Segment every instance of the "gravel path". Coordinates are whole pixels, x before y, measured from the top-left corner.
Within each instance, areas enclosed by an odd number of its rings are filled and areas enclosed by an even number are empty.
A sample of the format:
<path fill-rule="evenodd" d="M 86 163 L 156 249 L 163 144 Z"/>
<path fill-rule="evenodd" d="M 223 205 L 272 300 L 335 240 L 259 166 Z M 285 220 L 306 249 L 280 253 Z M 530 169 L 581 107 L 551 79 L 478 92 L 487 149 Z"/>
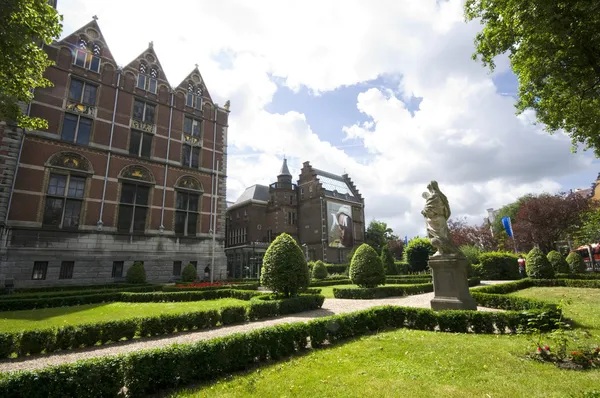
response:
<path fill-rule="evenodd" d="M 265 327 L 284 323 L 305 322 L 315 318 L 367 309 L 375 306 L 386 305 L 392 305 L 422 308 L 430 308 L 430 301 L 434 296 L 434 292 L 417 295 L 368 300 L 334 299 L 326 299 L 321 309 L 283 316 L 260 321 L 189 332 L 184 332 L 171 335 L 127 341 L 100 346 L 81 349 L 64 351 L 47 355 L 40 355 L 4 360 L 0 361 L 0 372 L 5 372 L 19 370 L 32 370 L 54 365 L 74 362 L 79 360 L 126 353 L 147 349 L 163 347 L 173 344 L 183 344 L 227 335 L 240 332 L 245 332 Z M 508 282 L 508 281 L 485 281 L 481 284 L 485 285 Z M 492 308 L 477 307 L 481 311 L 500 311 Z"/>

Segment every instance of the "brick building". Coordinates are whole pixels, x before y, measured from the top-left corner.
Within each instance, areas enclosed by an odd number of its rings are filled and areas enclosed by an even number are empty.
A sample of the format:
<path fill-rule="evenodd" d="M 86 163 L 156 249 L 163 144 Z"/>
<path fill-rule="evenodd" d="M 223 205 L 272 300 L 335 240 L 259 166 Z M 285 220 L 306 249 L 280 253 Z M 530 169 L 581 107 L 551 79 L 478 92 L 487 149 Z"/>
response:
<path fill-rule="evenodd" d="M 55 86 L 35 90 L 35 98 L 27 107 L 27 114 L 48 120 L 48 129 L 41 131 L 22 131 L 9 122 L 0 123 L 0 225 L 2 241 L 0 248 L 0 279 L 14 279 L 16 287 L 58 284 L 103 283 L 123 280 L 133 261 L 143 261 L 149 281 L 168 281 L 180 278 L 181 269 L 192 261 L 198 268 L 201 276 L 208 265 L 215 279 L 225 277 L 226 261 L 224 250 L 227 133 L 229 102 L 222 107 L 214 103 L 197 67 L 176 87 L 172 87 L 166 78 L 152 43 L 125 67 L 117 65 L 95 19 L 67 37 L 43 48 L 55 64 L 44 73 Z"/>
<path fill-rule="evenodd" d="M 276 181 L 268 186 L 254 185 L 246 189 L 236 201 L 228 206 L 226 218 L 226 251 L 229 277 L 234 278 L 258 276 L 264 254 L 270 242 L 280 233 L 285 232 L 294 237 L 302 247 L 308 260 L 321 260 L 332 263 L 343 263 L 347 261 L 347 254 L 356 246 L 364 242 L 365 227 L 364 210 L 364 200 L 356 187 L 347 174 L 337 175 L 314 168 L 308 162 L 304 162 L 298 181 L 294 183 L 285 158 Z"/>

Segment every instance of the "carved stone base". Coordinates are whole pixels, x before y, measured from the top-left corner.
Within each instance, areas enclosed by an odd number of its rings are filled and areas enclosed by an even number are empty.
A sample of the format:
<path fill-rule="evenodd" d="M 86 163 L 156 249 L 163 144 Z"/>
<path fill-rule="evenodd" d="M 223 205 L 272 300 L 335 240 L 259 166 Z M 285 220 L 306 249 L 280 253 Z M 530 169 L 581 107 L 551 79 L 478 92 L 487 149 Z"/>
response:
<path fill-rule="evenodd" d="M 470 296 L 468 283 L 467 268 L 467 259 L 461 256 L 442 255 L 429 257 L 429 265 L 432 270 L 432 274 L 435 297 L 430 301 L 432 310 L 477 310 L 477 305 L 474 299 Z"/>

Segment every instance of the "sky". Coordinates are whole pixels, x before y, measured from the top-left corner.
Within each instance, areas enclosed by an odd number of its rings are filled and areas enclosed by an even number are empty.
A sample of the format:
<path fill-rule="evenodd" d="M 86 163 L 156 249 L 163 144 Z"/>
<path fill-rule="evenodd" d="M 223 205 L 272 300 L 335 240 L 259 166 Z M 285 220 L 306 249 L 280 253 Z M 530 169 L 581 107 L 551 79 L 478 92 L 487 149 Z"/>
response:
<path fill-rule="evenodd" d="M 517 116 L 514 107 L 518 84 L 506 56 L 498 57 L 493 73 L 472 59 L 474 37 L 481 27 L 478 21 L 466 23 L 463 18 L 463 0 L 331 0 L 327 1 L 227 0 L 173 0 L 169 2 L 150 0 L 58 0 L 58 12 L 64 15 L 63 38 L 96 17 L 108 45 L 118 63 L 125 66 L 152 43 L 171 86 L 177 86 L 197 64 L 213 100 L 220 104 L 231 101 L 228 135 L 227 201 L 235 201 L 247 186 L 275 182 L 284 154 L 293 175 L 298 175 L 303 162 L 309 161 L 314 167 L 337 174 L 349 173 L 364 198 L 366 222 L 374 219 L 386 222 L 398 236 L 425 236 L 422 194 L 430 180 L 436 180 L 449 200 L 453 218 L 466 218 L 470 223 L 480 224 L 490 208 L 499 208 L 527 193 L 556 192 L 589 187 L 600 171 L 600 165 L 591 151 L 572 153 L 570 138 L 563 133 L 547 134 L 529 110 Z"/>

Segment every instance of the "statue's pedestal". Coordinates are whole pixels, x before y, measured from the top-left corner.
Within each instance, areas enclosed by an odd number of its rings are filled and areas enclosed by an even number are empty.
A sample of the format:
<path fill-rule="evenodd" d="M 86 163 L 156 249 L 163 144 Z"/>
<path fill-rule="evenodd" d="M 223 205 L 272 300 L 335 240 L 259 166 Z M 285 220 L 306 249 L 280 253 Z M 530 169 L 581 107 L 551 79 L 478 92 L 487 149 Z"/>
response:
<path fill-rule="evenodd" d="M 460 256 L 444 255 L 430 257 L 429 262 L 429 267 L 431 268 L 434 288 L 434 293 L 435 297 L 430 301 L 432 310 L 477 310 L 477 305 L 474 299 L 470 296 L 468 283 L 467 268 L 468 264 L 466 258 Z"/>

